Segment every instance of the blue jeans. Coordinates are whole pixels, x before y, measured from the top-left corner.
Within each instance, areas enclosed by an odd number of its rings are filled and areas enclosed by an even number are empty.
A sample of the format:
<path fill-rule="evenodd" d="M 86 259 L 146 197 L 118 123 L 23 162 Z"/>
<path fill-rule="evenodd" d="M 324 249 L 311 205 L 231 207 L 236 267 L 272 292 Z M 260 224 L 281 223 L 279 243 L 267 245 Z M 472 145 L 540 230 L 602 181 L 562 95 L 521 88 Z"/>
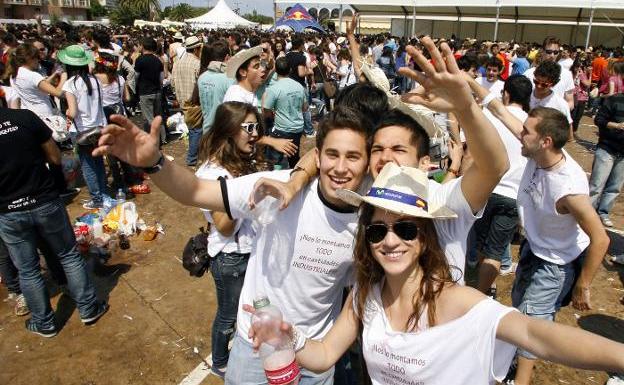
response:
<path fill-rule="evenodd" d="M 200 141 L 203 134 L 203 130 L 200 126 L 199 128 L 189 128 L 188 137 L 188 146 L 189 144 L 186 160 L 186 164 L 190 166 L 196 165 L 198 158 L 198 153 Z"/>
<path fill-rule="evenodd" d="M 252 346 L 239 335 L 236 334 L 228 363 L 228 367 L 225 378 L 225 385 L 254 385 L 267 384 L 267 380 L 264 371 L 262 361 L 258 354 L 254 353 Z M 301 375 L 299 385 L 333 385 L 334 367 L 325 372 L 316 374 L 301 367 Z"/>
<path fill-rule="evenodd" d="M 271 137 L 288 139 L 292 139 L 293 143 L 298 147 L 297 152 L 292 156 L 288 156 L 276 150 L 269 146 L 266 147 L 265 156 L 267 161 L 275 165 L 281 165 L 283 169 L 293 169 L 300 159 L 299 150 L 302 134 L 301 132 L 295 133 L 281 131 L 273 128 L 270 133 Z"/>
<path fill-rule="evenodd" d="M 148 131 L 153 119 L 157 116 L 162 116 L 163 120 L 162 124 L 160 126 L 160 137 L 161 143 L 166 142 L 166 130 L 164 125 L 165 121 L 164 122 L 165 117 L 163 113 L 163 97 L 161 92 L 154 93 L 156 94 L 142 95 L 139 96 L 139 102 L 141 109 L 143 115 L 147 123 Z"/>
<path fill-rule="evenodd" d="M 217 311 L 213 322 L 211 340 L 213 365 L 218 368 L 222 368 L 227 365 L 229 356 L 228 347 L 229 341 L 236 328 L 236 321 L 240 295 L 242 288 L 249 258 L 249 254 L 231 253 L 225 253 L 221 252 L 215 256 L 211 262 L 210 270 L 215 282 L 217 298 Z"/>
<path fill-rule="evenodd" d="M 307 111 L 303 112 L 304 124 L 304 133 L 307 135 L 313 135 L 314 133 L 314 128 L 312 122 L 312 118 L 310 108 L 309 110 L 309 107 Z M 311 102 L 311 99 L 309 89 L 306 88 L 305 93 L 305 97 L 308 104 L 309 106 Z"/>
<path fill-rule="evenodd" d="M 620 156 L 610 153 L 601 147 L 597 147 L 595 153 L 589 185 L 590 189 L 590 199 L 595 209 L 597 209 L 599 216 L 604 219 L 608 218 L 611 210 L 624 184 L 624 156 Z"/>
<path fill-rule="evenodd" d="M 521 250 L 511 295 L 512 299 L 512 305 L 524 314 L 541 319 L 553 321 L 565 298 L 573 287 L 575 276 L 575 263 L 571 262 L 565 265 L 558 265 L 544 260 L 534 255 L 526 241 Z M 519 348 L 517 354 L 528 359 L 537 359 L 532 353 Z"/>
<path fill-rule="evenodd" d="M 102 157 L 93 157 L 91 153 L 94 147 L 90 146 L 77 145 L 77 149 L 83 175 L 92 200 L 97 205 L 102 205 L 106 191 L 106 173 L 104 163 Z"/>
<path fill-rule="evenodd" d="M 511 244 L 508 244 L 505 250 L 501 256 L 501 270 L 505 269 L 509 269 L 512 265 L 511 246 Z"/>
<path fill-rule="evenodd" d="M 0 236 L 6 245 L 12 260 L 18 270 L 21 290 L 25 297 L 32 314 L 32 322 L 39 327 L 46 329 L 54 327 L 54 313 L 51 307 L 48 292 L 41 274 L 36 242 L 38 234 L 47 242 L 51 250 L 58 258 L 67 277 L 69 289 L 82 318 L 86 318 L 98 304 L 96 297 L 95 287 L 89 277 L 84 259 L 78 254 L 74 233 L 66 210 L 61 200 L 57 199 L 32 209 L 22 211 L 0 214 Z"/>

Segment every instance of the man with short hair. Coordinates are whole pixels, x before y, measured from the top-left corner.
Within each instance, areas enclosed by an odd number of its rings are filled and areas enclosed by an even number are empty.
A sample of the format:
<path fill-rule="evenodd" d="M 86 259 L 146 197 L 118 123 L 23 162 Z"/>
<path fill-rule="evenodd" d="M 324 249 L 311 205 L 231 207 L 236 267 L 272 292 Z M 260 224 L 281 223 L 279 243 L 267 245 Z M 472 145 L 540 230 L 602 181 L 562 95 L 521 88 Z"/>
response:
<path fill-rule="evenodd" d="M 485 88 L 490 91 L 490 93 L 497 95 L 502 99 L 502 93 L 504 85 L 504 82 L 499 79 L 500 74 L 503 69 L 503 64 L 497 56 L 493 56 L 486 61 L 484 65 L 486 69 L 486 77 L 478 77 L 476 80 L 479 85 Z"/>
<path fill-rule="evenodd" d="M 290 77 L 302 85 L 306 93 L 306 101 L 310 101 L 309 94 L 309 89 L 307 79 L 313 75 L 313 70 L 309 66 L 308 60 L 304 52 L 304 40 L 299 36 L 295 36 L 292 41 L 292 48 L 286 56 L 290 67 Z M 304 113 L 304 131 L 306 135 L 311 135 L 314 133 L 314 129 L 312 125 L 311 113 L 309 110 Z"/>
<path fill-rule="evenodd" d="M 207 70 L 200 75 L 197 81 L 199 91 L 199 95 L 203 118 L 203 125 L 202 130 L 204 135 L 211 130 L 216 110 L 223 100 L 225 94 L 230 86 L 234 84 L 236 80 L 226 77 L 225 70 L 230 57 L 228 43 L 224 40 L 218 40 L 210 46 L 213 57 L 208 66 Z"/>
<path fill-rule="evenodd" d="M 561 68 L 559 78 L 552 86 L 554 93 L 564 98 L 568 105 L 569 110 L 574 109 L 574 97 L 573 95 L 575 86 L 571 71 Z M 542 46 L 541 55 L 539 64 L 546 62 L 556 62 L 559 54 L 561 45 L 558 39 L 552 36 L 545 39 Z M 536 65 L 526 71 L 524 75 L 532 81 L 534 80 L 534 73 L 536 70 Z"/>
<path fill-rule="evenodd" d="M 561 112 L 568 119 L 570 126 L 570 131 L 569 140 L 573 140 L 573 129 L 572 125 L 573 121 L 569 107 L 564 98 L 558 95 L 553 89 L 554 85 L 558 83 L 561 72 L 561 66 L 554 62 L 550 61 L 545 61 L 538 66 L 534 72 L 534 76 L 532 80 L 534 87 L 530 100 L 530 108 L 543 107 L 553 108 Z"/>
<path fill-rule="evenodd" d="M 162 115 L 162 82 L 164 75 L 164 68 L 161 60 L 155 53 L 157 49 L 157 43 L 153 38 L 145 37 L 142 41 L 142 53 L 135 61 L 134 69 L 137 74 L 136 91 L 138 96 L 142 113 L 149 126 L 156 116 Z M 166 143 L 166 131 L 164 126 L 161 121 L 160 132 L 160 140 L 162 144 Z"/>
<path fill-rule="evenodd" d="M 191 99 L 197 80 L 199 74 L 202 45 L 198 37 L 191 36 L 186 39 L 185 44 L 186 54 L 174 63 L 172 71 L 171 84 L 174 90 L 180 106 L 184 109 L 185 103 Z M 202 133 L 202 127 L 188 127 L 188 148 L 186 162 L 187 166 L 195 166 L 197 162 L 198 151 Z"/>
<path fill-rule="evenodd" d="M 263 99 L 263 110 L 266 116 L 273 117 L 274 125 L 268 134 L 273 137 L 280 138 L 292 139 L 294 144 L 299 148 L 304 125 L 304 119 L 303 114 L 308 108 L 305 90 L 298 82 L 289 77 L 290 69 L 287 59 L 283 57 L 276 60 L 275 68 L 277 75 L 277 81 L 273 82 L 266 90 Z M 267 149 L 267 160 L 275 164 L 279 164 L 284 168 L 293 168 L 299 160 L 299 153 L 286 157 L 281 153 L 272 149 Z"/>

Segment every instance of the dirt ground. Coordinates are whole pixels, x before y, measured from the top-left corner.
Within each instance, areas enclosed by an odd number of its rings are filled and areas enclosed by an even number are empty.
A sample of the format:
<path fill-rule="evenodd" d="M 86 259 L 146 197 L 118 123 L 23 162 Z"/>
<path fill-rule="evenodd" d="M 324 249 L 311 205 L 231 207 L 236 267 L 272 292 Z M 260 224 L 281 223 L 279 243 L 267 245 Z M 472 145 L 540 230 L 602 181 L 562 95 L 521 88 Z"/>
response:
<path fill-rule="evenodd" d="M 0 301 L 0 384 L 100 385 L 117 384 L 180 384 L 210 353 L 210 329 L 215 313 L 216 301 L 213 281 L 209 274 L 201 278 L 191 278 L 181 265 L 181 252 L 189 236 L 196 233 L 203 219 L 198 209 L 185 207 L 169 199 L 152 184 L 152 193 L 134 198 L 141 216 L 149 224 L 159 221 L 167 233 L 150 242 L 132 237 L 130 250 L 112 249 L 112 256 L 104 267 L 91 258 L 89 264 L 101 298 L 109 298 L 110 310 L 95 326 L 83 326 L 72 301 L 50 282 L 52 303 L 62 328 L 58 336 L 48 340 L 24 331 L 25 317 L 14 317 L 12 303 Z M 579 312 L 569 307 L 562 310 L 557 321 L 595 332 L 624 343 L 624 306 L 618 301 L 624 294 L 624 268 L 605 262 L 595 278 L 592 290 L 593 311 Z M 605 384 L 607 373 L 571 369 L 555 364 L 539 362 L 534 377 L 534 384 Z M 597 130 L 586 117 L 580 135 L 584 140 L 568 145 L 567 149 L 588 173 L 591 169 Z M 166 145 L 165 152 L 175 157 L 176 162 L 184 164 L 186 144 L 183 140 Z M 510 293 L 513 276 L 499 278 L 499 300 L 510 305 Z M 624 198 L 619 196 L 612 217 L 618 230 L 624 229 Z M 612 241 L 609 253 L 624 252 L 624 231 L 609 232 Z M 88 196 L 84 187 L 79 197 L 68 206 L 70 217 L 75 218 L 83 212 L 80 202 Z M 208 376 L 201 382 L 186 382 L 197 384 L 222 384 L 218 377 Z M 200 367 L 193 373 L 202 378 L 206 371 Z M 0 298 L 7 297 L 3 286 L 0 290 Z M 468 282 L 475 273 L 468 271 Z M 517 260 L 517 245 L 513 251 Z"/>

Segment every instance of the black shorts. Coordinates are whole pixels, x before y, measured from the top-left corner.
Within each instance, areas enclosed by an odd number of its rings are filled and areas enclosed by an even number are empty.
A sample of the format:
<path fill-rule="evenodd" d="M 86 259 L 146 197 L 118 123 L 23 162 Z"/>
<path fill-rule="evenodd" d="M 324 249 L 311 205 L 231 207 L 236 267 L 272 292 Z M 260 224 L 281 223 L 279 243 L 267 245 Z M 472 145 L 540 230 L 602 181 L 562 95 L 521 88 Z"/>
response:
<path fill-rule="evenodd" d="M 475 222 L 474 227 L 477 249 L 485 258 L 500 261 L 501 257 L 512 240 L 518 225 L 518 216 L 516 200 L 497 194 L 493 193 L 488 200 L 487 205 L 481 218 Z"/>

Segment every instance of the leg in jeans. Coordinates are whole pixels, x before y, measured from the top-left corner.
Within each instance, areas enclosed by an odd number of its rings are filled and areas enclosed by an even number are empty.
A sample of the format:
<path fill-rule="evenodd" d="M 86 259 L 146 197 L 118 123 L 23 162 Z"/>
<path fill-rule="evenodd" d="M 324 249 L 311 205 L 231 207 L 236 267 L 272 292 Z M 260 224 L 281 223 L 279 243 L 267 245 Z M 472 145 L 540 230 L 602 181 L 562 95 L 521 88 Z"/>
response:
<path fill-rule="evenodd" d="M 196 165 L 198 158 L 199 143 L 202 137 L 203 131 L 201 127 L 197 128 L 189 128 L 188 139 L 189 146 L 186 159 L 186 163 L 188 166 L 192 166 Z"/>
<path fill-rule="evenodd" d="M 304 133 L 307 135 L 312 135 L 314 134 L 314 130 L 312 122 L 311 113 L 309 107 L 307 111 L 303 112 L 304 124 Z M 305 92 L 305 96 L 306 100 L 309 106 L 310 102 L 310 94 L 308 89 L 306 88 Z"/>
<path fill-rule="evenodd" d="M 10 257 L 18 270 L 20 287 L 32 314 L 31 322 L 42 329 L 51 329 L 55 328 L 54 319 L 54 313 L 49 302 L 49 295 L 42 276 L 36 245 L 37 226 L 36 221 L 30 210 L 0 214 L 0 236 L 6 244 Z"/>
<path fill-rule="evenodd" d="M 505 251 L 501 257 L 501 267 L 500 265 L 501 270 L 505 270 L 509 269 L 512 265 L 513 264 L 512 260 L 511 251 L 511 244 L 509 244 L 505 250 Z"/>
<path fill-rule="evenodd" d="M 573 131 L 576 133 L 578 129 L 579 125 L 585 109 L 586 101 L 578 101 L 574 108 L 572 112 L 573 124 Z"/>
<path fill-rule="evenodd" d="M 605 188 L 609 179 L 611 179 L 611 175 L 614 171 L 617 158 L 601 147 L 596 148 L 589 185 L 590 191 L 590 200 L 595 209 L 603 208 L 604 214 L 600 214 L 603 219 L 608 217 L 608 213 L 619 190 L 613 196 L 613 191 L 617 186 L 617 178 L 619 175 L 620 181 L 620 190 L 621 188 L 621 180 L 624 175 L 621 170 L 615 172 L 615 175 L 611 182 L 611 191 L 608 198 Z M 620 160 L 619 168 L 623 167 Z M 605 202 L 603 205 L 603 199 Z"/>
<path fill-rule="evenodd" d="M 9 293 L 18 294 L 22 294 L 20 289 L 18 271 L 10 257 L 4 241 L 0 237 L 0 276 L 7 289 Z"/>
<path fill-rule="evenodd" d="M 211 262 L 211 272 L 214 279 L 217 293 L 217 312 L 212 327 L 212 333 L 211 340 L 213 359 L 213 366 L 221 369 L 227 366 L 229 356 L 228 349 L 228 345 L 231 335 L 235 333 L 239 299 L 249 258 L 249 254 L 232 253 L 218 253 Z"/>
<path fill-rule="evenodd" d="M 599 216 L 602 218 L 608 218 L 616 199 L 620 193 L 624 184 L 624 157 L 613 156 L 613 165 L 603 190 L 599 205 L 597 207 Z"/>
<path fill-rule="evenodd" d="M 78 145 L 78 153 L 84 178 L 90 193 L 92 201 L 96 204 L 102 204 L 106 190 L 106 179 L 105 169 L 102 157 L 93 157 L 90 152 L 94 149 L 90 146 L 84 146 Z"/>
<path fill-rule="evenodd" d="M 88 274 L 84 258 L 78 253 L 75 236 L 66 210 L 60 201 L 56 200 L 32 210 L 32 217 L 41 236 L 48 244 L 51 250 L 57 257 L 62 266 L 67 278 L 69 291 L 78 308 L 81 318 L 86 318 L 98 304 L 96 296 L 95 287 Z"/>

